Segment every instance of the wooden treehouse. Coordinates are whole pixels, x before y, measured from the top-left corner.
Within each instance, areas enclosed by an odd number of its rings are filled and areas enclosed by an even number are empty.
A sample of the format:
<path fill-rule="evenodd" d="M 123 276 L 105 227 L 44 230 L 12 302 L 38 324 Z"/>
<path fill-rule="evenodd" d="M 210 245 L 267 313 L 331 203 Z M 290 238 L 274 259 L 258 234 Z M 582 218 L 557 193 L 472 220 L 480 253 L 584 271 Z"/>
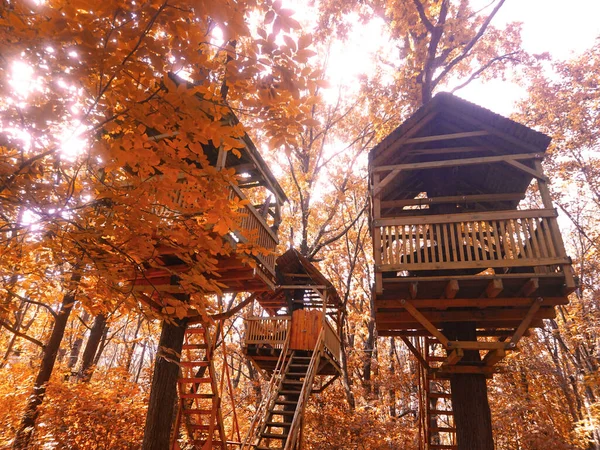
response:
<path fill-rule="evenodd" d="M 440 384 L 452 374 L 467 373 L 492 374 L 496 363 L 512 350 L 530 327 L 541 327 L 543 319 L 555 318 L 555 306 L 568 304 L 567 296 L 576 288 L 570 259 L 566 254 L 541 162 L 551 138 L 449 94 L 438 94 L 373 149 L 370 156 L 371 225 L 375 265 L 374 305 L 376 325 L 380 336 L 400 336 L 421 363 L 426 383 L 423 401 L 427 406 L 428 449 L 454 449 L 453 434 L 456 430 L 450 417 L 453 411 L 440 409 L 443 404 L 450 404 L 450 393 Z"/>
<path fill-rule="evenodd" d="M 226 238 L 233 250 L 228 256 L 219 257 L 216 272 L 205 276 L 219 282 L 223 293 L 251 292 L 255 294 L 274 291 L 277 283 L 275 268 L 275 251 L 278 244 L 277 231 L 280 220 L 280 206 L 286 199 L 285 194 L 249 137 L 245 135 L 240 141 L 243 146 L 237 155 L 211 145 L 202 145 L 208 160 L 218 169 L 234 169 L 238 176 L 238 183 L 229 185 L 229 199 L 247 200 L 242 208 L 238 225 Z M 183 448 L 212 449 L 225 449 L 240 443 L 239 428 L 237 441 L 227 436 L 221 410 L 222 391 L 227 388 L 231 390 L 227 364 L 221 364 L 221 374 L 217 369 L 214 344 L 219 338 L 219 327 L 211 326 L 195 309 L 190 309 L 184 324 L 179 326 L 164 322 L 160 346 L 172 349 L 172 353 L 166 354 L 168 358 L 179 355 L 177 383 L 178 409 L 174 428 L 171 432 L 171 450 L 178 450 Z M 185 302 L 189 297 L 180 284 L 180 275 L 190 270 L 194 263 L 186 262 L 170 247 L 162 245 L 156 248 L 158 256 L 152 267 L 146 266 L 142 276 L 131 281 L 133 288 L 148 306 L 160 311 L 169 298 Z M 172 336 L 176 328 L 185 328 L 180 342 L 162 342 L 165 327 L 169 328 Z M 190 202 L 183 189 L 173 191 L 177 204 L 181 204 L 182 211 L 189 212 Z M 250 255 L 237 248 L 239 243 L 252 244 L 267 252 Z M 162 362 L 158 357 L 154 375 L 164 376 L 170 369 L 161 366 Z M 224 119 L 235 125 L 238 121 L 233 114 Z M 263 199 L 263 204 L 253 205 L 250 199 Z M 160 413 L 151 419 L 158 421 Z"/>
<path fill-rule="evenodd" d="M 294 249 L 290 249 L 277 259 L 277 276 L 280 284 L 274 293 L 264 293 L 257 297 L 258 304 L 265 313 L 258 316 L 252 316 L 245 319 L 245 330 L 244 352 L 254 365 L 270 377 L 268 393 L 264 397 L 246 438 L 243 448 L 263 450 L 270 449 L 281 449 L 292 450 L 300 447 L 300 439 L 304 409 L 311 393 L 320 392 L 332 383 L 341 373 L 340 362 L 341 343 L 340 338 L 340 313 L 341 301 L 334 287 L 311 263 Z"/>

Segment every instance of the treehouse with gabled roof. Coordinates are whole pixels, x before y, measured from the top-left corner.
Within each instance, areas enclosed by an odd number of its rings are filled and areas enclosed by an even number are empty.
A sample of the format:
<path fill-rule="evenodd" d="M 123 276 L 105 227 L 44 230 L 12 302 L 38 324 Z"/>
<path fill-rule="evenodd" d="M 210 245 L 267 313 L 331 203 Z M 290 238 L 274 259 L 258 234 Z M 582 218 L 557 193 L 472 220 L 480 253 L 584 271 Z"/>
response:
<path fill-rule="evenodd" d="M 397 336 L 403 339 L 421 363 L 426 391 L 422 397 L 428 449 L 489 448 L 468 442 L 468 430 L 461 436 L 459 418 L 455 424 L 450 399 L 466 404 L 447 385 L 442 390 L 440 383 L 466 374 L 490 377 L 507 351 L 515 350 L 520 338 L 532 327 L 542 327 L 543 320 L 555 317 L 555 306 L 568 304 L 568 296 L 576 287 L 570 259 L 567 255 L 541 162 L 551 138 L 450 94 L 438 94 L 375 147 L 370 154 L 371 227 L 375 265 L 374 314 L 379 336 Z M 462 409 L 463 418 L 479 412 L 477 404 Z M 440 409 L 442 402 L 451 409 Z"/>

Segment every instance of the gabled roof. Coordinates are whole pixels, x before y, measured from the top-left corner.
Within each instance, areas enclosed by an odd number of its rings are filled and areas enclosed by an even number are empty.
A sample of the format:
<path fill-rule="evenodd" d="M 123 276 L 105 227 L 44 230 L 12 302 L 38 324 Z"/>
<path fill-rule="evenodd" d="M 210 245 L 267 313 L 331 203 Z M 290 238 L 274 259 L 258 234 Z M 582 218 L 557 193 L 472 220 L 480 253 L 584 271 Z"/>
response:
<path fill-rule="evenodd" d="M 445 119 L 455 124 L 495 132 L 499 137 L 511 142 L 520 148 L 515 153 L 544 153 L 550 142 L 551 138 L 544 134 L 468 101 L 449 93 L 442 92 L 435 95 L 432 100 L 421 107 L 404 122 L 372 149 L 370 153 L 370 161 L 374 161 L 377 157 L 397 146 L 398 142 L 407 136 L 416 137 L 422 135 L 419 130 L 425 128 L 423 124 Z"/>
<path fill-rule="evenodd" d="M 548 136 L 486 109 L 448 93 L 439 93 L 431 101 L 419 108 L 416 112 L 372 149 L 369 156 L 370 168 L 382 177 L 393 175 L 380 190 L 380 199 L 390 205 L 392 201 L 419 198 L 426 192 L 427 197 L 478 195 L 492 193 L 499 194 L 524 194 L 532 180 L 534 171 L 534 160 L 522 157 L 528 154 L 541 159 L 551 140 Z M 514 208 L 518 203 L 518 199 L 484 207 L 497 209 Z M 522 171 L 507 163 L 504 155 L 517 155 Z M 469 166 L 457 162 L 469 158 Z M 387 208 L 384 215 L 393 214 L 395 210 Z M 489 157 L 496 157 L 496 163 L 488 163 Z M 444 166 L 432 162 L 448 161 Z M 418 163 L 432 163 L 426 167 Z M 396 168 L 397 172 L 392 172 L 392 167 Z"/>

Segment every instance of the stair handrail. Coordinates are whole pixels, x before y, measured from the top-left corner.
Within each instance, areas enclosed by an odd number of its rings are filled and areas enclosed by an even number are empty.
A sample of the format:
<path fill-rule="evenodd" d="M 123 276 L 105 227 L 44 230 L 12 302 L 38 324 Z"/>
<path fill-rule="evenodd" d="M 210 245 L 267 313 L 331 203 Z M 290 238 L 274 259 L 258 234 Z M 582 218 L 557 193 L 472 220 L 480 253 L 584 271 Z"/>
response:
<path fill-rule="evenodd" d="M 254 441 L 258 436 L 257 430 L 259 430 L 259 419 L 265 420 L 268 412 L 274 404 L 280 385 L 283 380 L 283 374 L 291 361 L 291 357 L 286 363 L 286 359 L 289 348 L 290 338 L 291 334 L 288 328 L 282 350 L 280 354 L 269 383 L 267 390 L 267 395 L 263 397 L 251 423 L 241 447 L 242 450 L 251 448 L 255 445 L 248 442 Z"/>
<path fill-rule="evenodd" d="M 308 368 L 306 374 L 299 397 L 299 399 L 292 421 L 284 449 L 287 450 L 293 450 L 295 447 L 296 440 L 300 430 L 305 406 L 312 390 L 312 386 L 324 346 L 325 328 L 322 327 Z"/>

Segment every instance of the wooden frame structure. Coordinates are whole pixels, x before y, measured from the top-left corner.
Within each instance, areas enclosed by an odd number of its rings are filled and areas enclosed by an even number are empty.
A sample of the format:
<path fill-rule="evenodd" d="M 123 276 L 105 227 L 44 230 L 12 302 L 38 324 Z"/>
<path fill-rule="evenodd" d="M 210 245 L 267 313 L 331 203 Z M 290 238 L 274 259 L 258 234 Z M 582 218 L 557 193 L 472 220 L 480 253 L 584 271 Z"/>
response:
<path fill-rule="evenodd" d="M 399 336 L 421 364 L 421 374 L 423 423 L 426 431 L 426 449 L 457 449 L 452 419 L 439 426 L 440 416 L 452 417 L 452 410 L 439 410 L 438 405 L 450 402 L 449 384 L 444 392 L 434 387 L 457 374 L 480 374 L 491 377 L 508 351 L 517 350 L 518 341 L 532 327 L 540 327 L 544 319 L 555 317 L 554 306 L 567 304 L 569 294 L 575 290 L 576 282 L 557 222 L 557 218 L 541 163 L 551 138 L 450 94 L 438 94 L 372 150 L 369 169 L 371 205 L 370 216 L 375 268 L 374 298 L 375 318 L 379 336 Z M 519 204 L 528 195 L 530 207 L 524 208 Z M 449 338 L 452 334 L 472 337 L 468 339 Z"/>

